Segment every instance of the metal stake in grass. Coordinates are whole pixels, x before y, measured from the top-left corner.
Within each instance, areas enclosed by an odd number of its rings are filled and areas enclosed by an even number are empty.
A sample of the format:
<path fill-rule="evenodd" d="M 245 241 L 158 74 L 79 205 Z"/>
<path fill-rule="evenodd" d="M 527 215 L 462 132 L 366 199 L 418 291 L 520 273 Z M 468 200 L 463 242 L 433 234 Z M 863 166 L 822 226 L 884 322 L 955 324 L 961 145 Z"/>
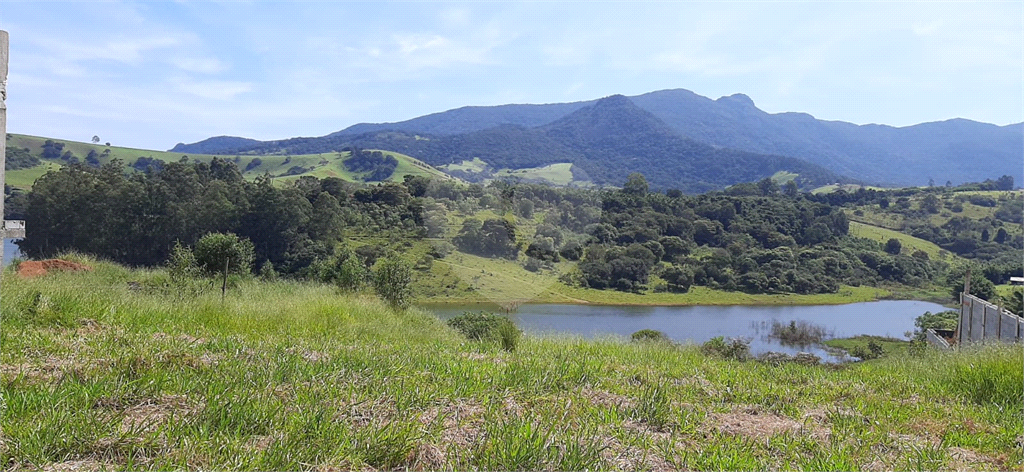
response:
<path fill-rule="evenodd" d="M 229 265 L 230 257 L 225 258 L 225 263 L 222 281 L 222 305 L 224 304 L 226 289 L 226 282 Z"/>
<path fill-rule="evenodd" d="M 0 184 L 5 183 L 6 149 L 6 87 L 8 72 L 9 46 L 9 36 L 8 32 L 0 30 L 0 133 L 4 139 L 0 140 L 0 153 L 3 157 L 2 165 L 0 165 Z M 6 231 L 4 227 L 0 227 L 0 271 L 2 271 L 3 255 L 5 248 Z M 6 226 L 3 224 L 4 204 L 4 198 L 0 198 L 0 226 Z"/>

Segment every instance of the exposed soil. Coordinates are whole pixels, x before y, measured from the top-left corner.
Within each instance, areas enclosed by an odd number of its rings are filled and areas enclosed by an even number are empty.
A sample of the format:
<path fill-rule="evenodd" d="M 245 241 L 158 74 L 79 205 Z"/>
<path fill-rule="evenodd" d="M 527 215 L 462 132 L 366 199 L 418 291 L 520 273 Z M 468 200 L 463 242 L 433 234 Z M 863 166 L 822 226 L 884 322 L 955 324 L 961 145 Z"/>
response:
<path fill-rule="evenodd" d="M 708 418 L 714 428 L 723 433 L 742 436 L 754 439 L 764 439 L 780 433 L 793 432 L 798 432 L 804 429 L 802 424 L 794 420 L 766 411 L 754 406 L 749 406 L 744 408 L 737 408 L 729 413 L 712 413 Z"/>
<path fill-rule="evenodd" d="M 20 263 L 18 267 L 18 275 L 24 278 L 30 278 L 45 275 L 50 272 L 61 271 L 75 272 L 82 271 L 91 271 L 92 267 L 70 261 L 59 259 L 50 259 L 39 261 L 25 261 Z"/>

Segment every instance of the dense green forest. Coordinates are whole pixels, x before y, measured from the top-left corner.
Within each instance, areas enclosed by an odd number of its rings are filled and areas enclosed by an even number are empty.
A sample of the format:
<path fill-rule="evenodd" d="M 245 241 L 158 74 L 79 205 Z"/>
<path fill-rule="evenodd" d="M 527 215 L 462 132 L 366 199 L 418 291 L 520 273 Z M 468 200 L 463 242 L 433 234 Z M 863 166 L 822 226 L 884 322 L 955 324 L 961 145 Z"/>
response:
<path fill-rule="evenodd" d="M 209 162 L 172 162 L 140 172 L 127 172 L 119 161 L 97 168 L 83 163 L 68 165 L 40 177 L 29 194 L 8 194 L 9 210 L 24 217 L 30 230 L 20 246 L 27 256 L 40 259 L 73 250 L 134 266 L 154 266 L 166 263 L 175 245 L 192 246 L 207 233 L 232 233 L 253 243 L 252 268 L 299 278 L 330 279 L 325 267 L 336 267 L 354 257 L 367 268 L 383 255 L 396 252 L 414 254 L 421 269 L 457 253 L 511 262 L 530 272 L 555 274 L 565 286 L 638 293 L 687 291 L 694 286 L 755 294 L 815 294 L 839 292 L 843 286 L 895 286 L 938 293 L 961 282 L 968 266 L 992 285 L 1005 284 L 1010 275 L 1023 272 L 1019 255 L 1024 246 L 1020 224 L 1022 199 L 1018 193 L 994 197 L 978 187 L 1008 185 L 1005 181 L 982 183 L 974 187 L 845 192 L 817 195 L 799 192 L 792 183 L 781 187 L 770 178 L 692 197 L 679 191 L 653 192 L 642 174 L 631 174 L 620 190 L 589 190 L 495 181 L 486 186 L 408 176 L 403 183 L 360 185 L 333 178 L 305 177 L 277 184 L 270 176 L 247 182 L 233 161 L 216 159 Z M 907 233 L 938 245 L 948 257 L 931 257 L 926 251 L 903 248 L 899 240 L 878 241 L 851 234 L 851 220 L 866 219 L 868 207 L 898 213 Z M 951 216 L 942 224 L 931 224 L 927 216 L 953 215 L 958 204 L 993 210 L 981 218 Z M 353 165 L 363 172 L 387 166 L 386 157 L 356 151 Z M 418 277 L 432 277 L 430 270 L 420 270 Z"/>

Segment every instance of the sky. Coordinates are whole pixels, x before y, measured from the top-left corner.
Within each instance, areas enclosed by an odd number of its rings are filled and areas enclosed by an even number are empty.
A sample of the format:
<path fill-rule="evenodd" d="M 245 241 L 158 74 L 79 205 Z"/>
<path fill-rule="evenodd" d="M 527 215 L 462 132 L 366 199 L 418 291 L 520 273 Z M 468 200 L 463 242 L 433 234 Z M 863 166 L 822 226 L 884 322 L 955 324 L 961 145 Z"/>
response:
<path fill-rule="evenodd" d="M 822 119 L 903 126 L 958 117 L 1001 125 L 1024 121 L 1024 2 L 747 2 L 567 3 L 545 2 L 390 3 L 324 2 L 49 2 L 0 0 L 0 28 L 11 34 L 8 88 L 8 132 L 87 142 L 94 136 L 118 146 L 160 150 L 222 134 L 263 140 L 324 135 L 361 122 L 393 122 L 464 106 L 568 102 L 681 88 L 712 98 L 743 92 L 765 112 L 805 112 Z"/>

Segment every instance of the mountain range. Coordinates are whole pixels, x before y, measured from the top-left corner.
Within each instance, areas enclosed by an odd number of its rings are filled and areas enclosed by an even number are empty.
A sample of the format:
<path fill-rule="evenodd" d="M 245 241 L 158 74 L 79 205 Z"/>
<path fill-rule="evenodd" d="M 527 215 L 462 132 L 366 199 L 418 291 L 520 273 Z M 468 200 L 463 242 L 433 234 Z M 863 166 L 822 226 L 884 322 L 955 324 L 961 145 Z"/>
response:
<path fill-rule="evenodd" d="M 750 98 L 739 93 L 714 100 L 678 88 L 629 97 L 619 95 L 591 101 L 538 105 L 509 105 L 459 108 L 395 123 L 361 123 L 322 137 L 263 141 L 223 136 L 173 147 L 174 152 L 220 154 L 296 154 L 336 151 L 349 145 L 404 153 L 438 166 L 479 158 L 493 168 L 516 169 L 571 162 L 574 175 L 598 184 L 618 184 L 632 171 L 644 172 L 653 186 L 697 192 L 785 172 L 798 174 L 803 187 L 833 181 L 858 181 L 878 185 L 923 185 L 929 181 L 961 183 L 1008 175 L 1020 179 L 1024 149 L 1024 123 L 1001 126 L 959 119 L 901 127 L 819 120 L 805 113 L 768 113 L 758 109 Z"/>

